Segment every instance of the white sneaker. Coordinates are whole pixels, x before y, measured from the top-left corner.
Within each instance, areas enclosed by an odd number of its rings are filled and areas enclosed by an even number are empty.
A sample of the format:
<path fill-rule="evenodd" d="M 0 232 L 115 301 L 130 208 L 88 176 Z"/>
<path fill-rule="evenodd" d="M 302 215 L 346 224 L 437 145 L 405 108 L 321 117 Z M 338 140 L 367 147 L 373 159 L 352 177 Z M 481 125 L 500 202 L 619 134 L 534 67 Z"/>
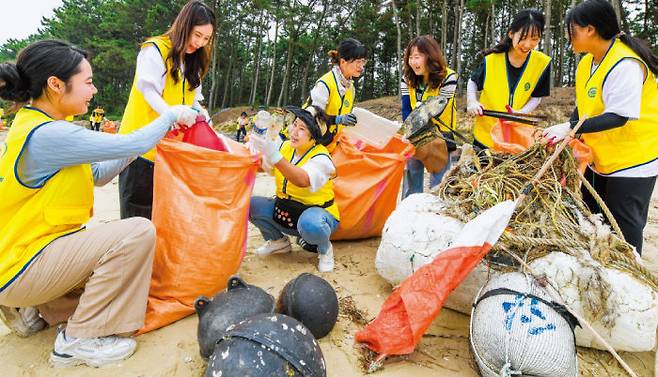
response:
<path fill-rule="evenodd" d="M 64 329 L 58 332 L 50 359 L 51 364 L 56 367 L 66 367 L 84 364 L 94 367 L 99 367 L 117 362 L 128 358 L 135 352 L 137 345 L 136 341 L 131 338 L 112 336 L 93 338 L 80 338 L 66 337 Z"/>
<path fill-rule="evenodd" d="M 285 236 L 280 239 L 276 240 L 269 240 L 263 245 L 259 247 L 255 250 L 256 255 L 261 256 L 265 256 L 273 254 L 282 253 L 287 253 L 292 251 L 290 242 L 289 237 Z"/>
<path fill-rule="evenodd" d="M 333 271 L 334 267 L 334 263 L 333 246 L 330 244 L 329 250 L 325 254 L 319 253 L 318 256 L 319 257 L 318 270 L 321 272 L 329 272 Z"/>
<path fill-rule="evenodd" d="M 6 326 L 20 336 L 25 337 L 29 336 L 47 327 L 47 323 L 39 315 L 38 311 L 34 307 L 18 308 L 13 308 L 0 305 L 0 318 Z"/>

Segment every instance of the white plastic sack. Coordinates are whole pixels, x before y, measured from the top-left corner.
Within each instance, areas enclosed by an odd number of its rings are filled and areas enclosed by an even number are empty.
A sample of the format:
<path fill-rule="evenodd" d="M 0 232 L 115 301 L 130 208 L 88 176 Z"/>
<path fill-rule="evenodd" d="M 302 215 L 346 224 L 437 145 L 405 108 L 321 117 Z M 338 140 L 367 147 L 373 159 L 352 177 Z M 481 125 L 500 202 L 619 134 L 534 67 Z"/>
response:
<path fill-rule="evenodd" d="M 577 358 L 572 328 L 569 321 L 550 305 L 551 299 L 532 279 L 519 272 L 512 272 L 495 277 L 483 288 L 475 303 L 470 323 L 470 338 L 471 350 L 483 377 L 496 377 L 511 374 L 551 377 L 556 376 L 573 377 L 578 376 Z M 516 292 L 495 292 L 502 287 Z"/>
<path fill-rule="evenodd" d="M 381 242 L 377 252 L 375 262 L 378 273 L 393 286 L 397 285 L 421 266 L 431 262 L 438 253 L 451 245 L 453 239 L 461 230 L 464 224 L 457 220 L 440 214 L 445 205 L 434 195 L 424 193 L 411 195 L 401 202 L 386 221 L 382 234 Z"/>
<path fill-rule="evenodd" d="M 603 268 L 603 278 L 609 282 L 613 292 L 608 298 L 608 306 L 616 305 L 618 315 L 612 328 L 608 329 L 599 320 L 591 323 L 594 329 L 617 351 L 643 352 L 652 350 L 656 344 L 656 329 L 658 325 L 658 295 L 652 289 L 626 273 L 611 268 Z M 561 296 L 567 305 L 583 316 L 581 297 L 578 287 L 578 279 L 582 274 L 582 268 L 576 258 L 564 253 L 555 252 L 534 261 L 530 266 L 539 274 L 546 274 L 556 284 Z M 577 345 L 599 349 L 606 349 L 597 342 L 589 331 L 581 328 L 576 328 Z"/>

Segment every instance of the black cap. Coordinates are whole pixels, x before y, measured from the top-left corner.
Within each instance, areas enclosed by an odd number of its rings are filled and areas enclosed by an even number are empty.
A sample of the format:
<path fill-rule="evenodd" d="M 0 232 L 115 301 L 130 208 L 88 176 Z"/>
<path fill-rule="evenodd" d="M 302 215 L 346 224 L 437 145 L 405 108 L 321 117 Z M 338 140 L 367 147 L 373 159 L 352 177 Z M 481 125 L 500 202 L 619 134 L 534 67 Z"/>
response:
<path fill-rule="evenodd" d="M 312 138 L 316 141 L 320 141 L 326 132 L 327 128 L 324 123 L 319 124 L 316 119 L 315 110 L 312 106 L 305 109 L 293 106 L 286 106 L 285 110 L 293 114 L 304 122 Z"/>

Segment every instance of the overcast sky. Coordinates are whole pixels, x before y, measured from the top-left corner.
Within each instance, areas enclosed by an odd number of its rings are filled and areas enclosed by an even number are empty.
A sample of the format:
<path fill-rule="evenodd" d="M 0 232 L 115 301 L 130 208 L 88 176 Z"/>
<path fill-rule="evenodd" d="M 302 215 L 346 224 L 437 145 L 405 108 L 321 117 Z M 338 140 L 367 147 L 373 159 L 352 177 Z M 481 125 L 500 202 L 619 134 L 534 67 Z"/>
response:
<path fill-rule="evenodd" d="M 0 44 L 5 43 L 9 38 L 22 39 L 36 32 L 41 25 L 40 22 L 43 16 L 48 17 L 53 14 L 53 9 L 61 5 L 63 0 L 0 0 L 1 5 L 0 16 Z"/>

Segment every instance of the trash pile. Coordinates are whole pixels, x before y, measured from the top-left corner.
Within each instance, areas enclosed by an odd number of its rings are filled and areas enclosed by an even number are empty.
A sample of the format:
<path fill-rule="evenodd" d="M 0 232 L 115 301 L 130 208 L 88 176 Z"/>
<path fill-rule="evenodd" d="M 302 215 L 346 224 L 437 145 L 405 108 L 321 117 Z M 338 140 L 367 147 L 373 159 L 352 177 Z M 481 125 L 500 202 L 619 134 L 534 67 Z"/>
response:
<path fill-rule="evenodd" d="M 555 148 L 532 140 L 516 154 L 491 151 L 476 152 L 468 145 L 462 146 L 462 156 L 433 193 L 412 195 L 403 201 L 387 220 L 376 259 L 376 266 L 380 275 L 395 287 L 450 247 L 466 223 L 485 211 L 506 200 L 514 200 L 525 194 L 526 198 L 514 213 L 504 233 L 485 258 L 449 296 L 444 306 L 471 315 L 471 349 L 483 375 L 497 375 L 519 371 L 536 375 L 572 375 L 576 362 L 573 341 L 580 346 L 605 349 L 605 345 L 581 327 L 567 326 L 568 322 L 552 304 L 565 304 L 588 322 L 614 350 L 638 352 L 654 350 L 658 323 L 658 279 L 643 266 L 638 254 L 624 239 L 611 216 L 591 213 L 581 198 L 581 185 L 593 192 L 581 174 L 584 166 L 582 146 L 575 142 L 565 149 L 543 177 L 532 186 L 528 186 L 534 175 L 553 152 Z M 512 254 L 526 262 L 539 277 L 533 277 L 516 262 Z M 544 296 L 536 289 L 538 285 L 553 291 L 560 300 Z M 545 369 L 541 371 L 527 367 L 531 364 Z M 558 357 L 561 351 L 570 355 Z M 556 367 L 567 368 L 557 373 Z M 498 290 L 498 295 L 486 294 Z"/>

